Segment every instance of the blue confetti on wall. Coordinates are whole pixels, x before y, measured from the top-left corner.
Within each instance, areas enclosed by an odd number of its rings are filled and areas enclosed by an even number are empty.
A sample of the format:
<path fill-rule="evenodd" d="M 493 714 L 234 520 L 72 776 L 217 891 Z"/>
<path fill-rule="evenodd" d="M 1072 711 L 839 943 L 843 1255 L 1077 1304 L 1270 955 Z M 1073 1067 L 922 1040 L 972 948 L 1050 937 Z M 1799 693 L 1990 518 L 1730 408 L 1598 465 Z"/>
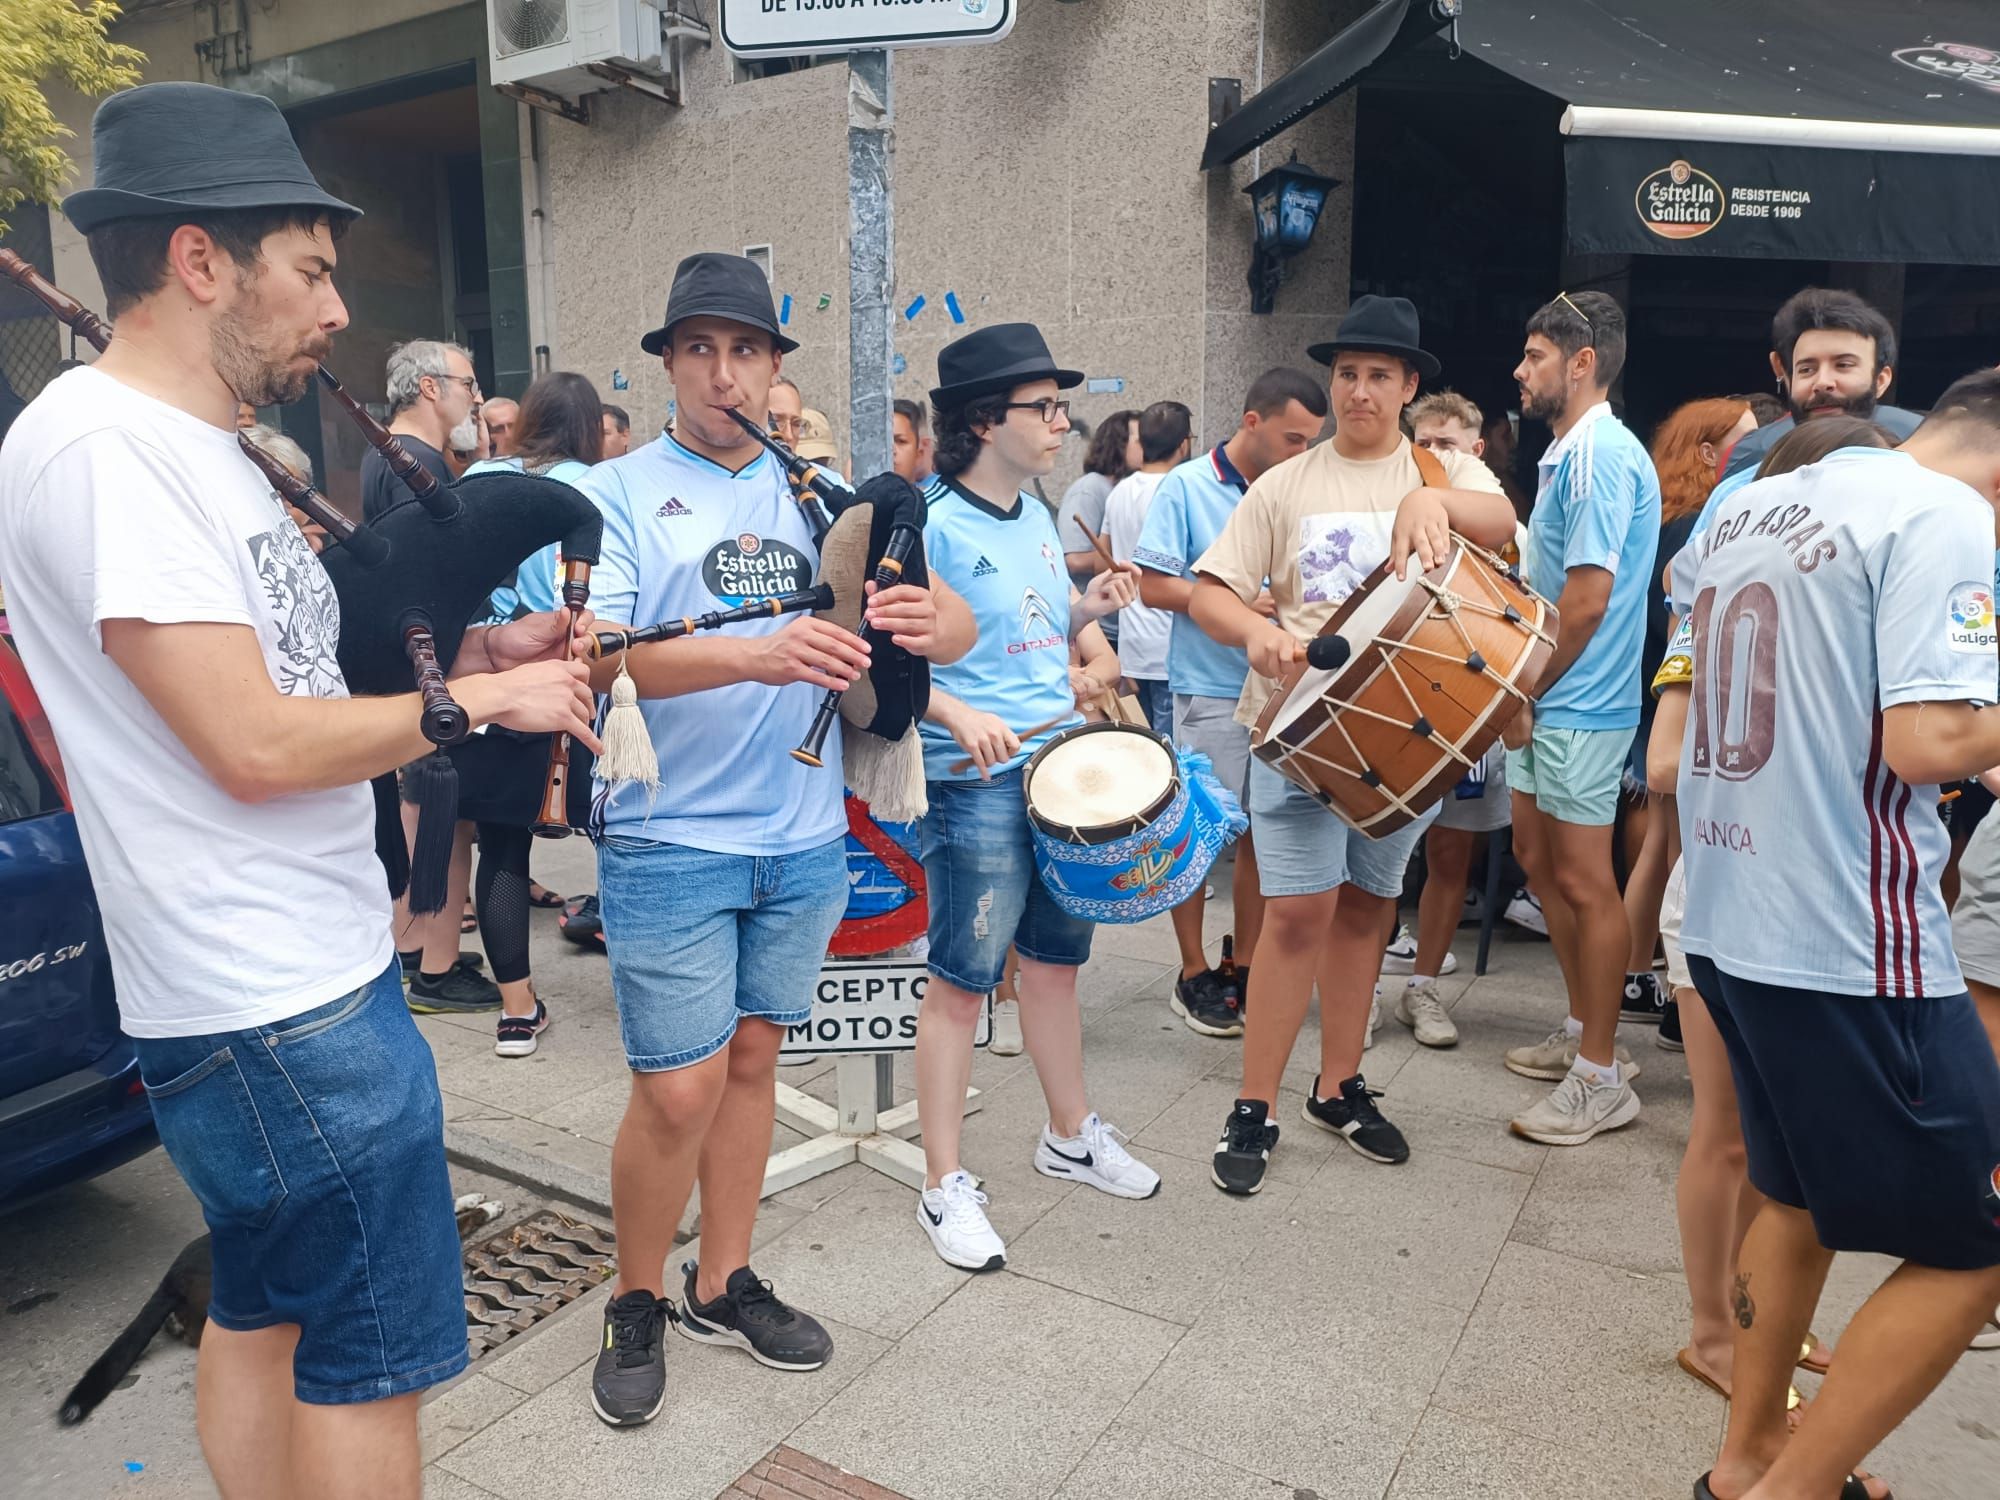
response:
<path fill-rule="evenodd" d="M 135 1474 L 143 1472 L 145 1465 L 139 1461 L 124 1461 L 123 1466 L 128 1473 Z"/>
<path fill-rule="evenodd" d="M 963 324 L 966 320 L 954 291 L 948 291 L 945 295 L 944 304 L 954 324 Z"/>
<path fill-rule="evenodd" d="M 789 294 L 784 294 L 781 299 L 778 320 L 781 326 L 788 326 L 793 307 L 793 297 Z"/>
<path fill-rule="evenodd" d="M 906 356 L 899 352 L 892 357 L 892 372 L 897 375 L 904 374 L 908 368 Z"/>
<path fill-rule="evenodd" d="M 906 320 L 912 320 L 926 305 L 926 297 L 920 293 L 913 301 L 909 303 L 904 312 Z"/>

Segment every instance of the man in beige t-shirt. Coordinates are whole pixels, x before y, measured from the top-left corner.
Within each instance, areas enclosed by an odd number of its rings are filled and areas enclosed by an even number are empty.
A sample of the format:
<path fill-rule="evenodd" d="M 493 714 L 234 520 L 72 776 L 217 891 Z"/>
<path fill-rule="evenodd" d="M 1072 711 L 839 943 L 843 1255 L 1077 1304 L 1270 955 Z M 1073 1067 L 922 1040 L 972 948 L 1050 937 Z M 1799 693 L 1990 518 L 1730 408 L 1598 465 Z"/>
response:
<path fill-rule="evenodd" d="M 1307 352 L 1330 368 L 1336 437 L 1268 471 L 1253 484 L 1216 542 L 1198 561 L 1190 615 L 1213 639 L 1247 649 L 1251 669 L 1235 717 L 1252 725 L 1281 677 L 1336 610 L 1381 564 L 1433 566 L 1447 555 L 1452 530 L 1495 549 L 1513 537 L 1514 513 L 1493 474 L 1468 453 L 1439 454 L 1450 488 L 1426 487 L 1399 419 L 1422 377 L 1436 377 L 1439 362 L 1420 348 L 1417 314 L 1407 299 L 1365 296 L 1353 304 L 1332 341 Z M 1303 1105 L 1304 1120 L 1339 1135 L 1363 1157 L 1391 1164 L 1408 1159 L 1408 1143 L 1376 1107 L 1359 1069 L 1386 928 L 1409 859 L 1430 818 L 1376 840 L 1361 834 L 1260 760 L 1251 766 L 1249 796 L 1266 910 L 1245 1016 L 1244 1082 L 1213 1156 L 1212 1177 L 1225 1192 L 1256 1193 L 1279 1128 L 1272 1122 L 1276 1093 L 1318 974 L 1322 1007 L 1321 1074 Z M 1268 577 L 1276 621 L 1250 607 Z"/>

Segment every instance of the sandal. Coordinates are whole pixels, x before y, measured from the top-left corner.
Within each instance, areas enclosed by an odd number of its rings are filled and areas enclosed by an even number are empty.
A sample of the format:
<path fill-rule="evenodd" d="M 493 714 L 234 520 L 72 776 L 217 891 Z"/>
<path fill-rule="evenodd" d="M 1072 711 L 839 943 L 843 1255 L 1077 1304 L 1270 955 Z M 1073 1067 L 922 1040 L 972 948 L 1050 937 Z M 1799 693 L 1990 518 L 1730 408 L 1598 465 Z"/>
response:
<path fill-rule="evenodd" d="M 1859 1474 L 1850 1474 L 1844 1482 L 1836 1500 L 1874 1500 L 1869 1494 L 1865 1483 Z M 1695 1483 L 1693 1491 L 1694 1500 L 1717 1500 L 1709 1484 L 1710 1474 L 1703 1474 Z M 1881 1500 L 1893 1500 L 1893 1493 L 1885 1493 Z"/>
<path fill-rule="evenodd" d="M 1728 1401 L 1732 1399 L 1731 1391 L 1695 1362 L 1690 1349 L 1684 1348 L 1677 1353 L 1676 1362 L 1681 1370 Z M 1790 1417 L 1802 1410 L 1805 1400 L 1795 1384 L 1788 1388 L 1787 1412 Z"/>
<path fill-rule="evenodd" d="M 529 887 L 528 902 L 531 908 L 546 909 L 557 909 L 565 906 L 565 898 L 541 885 L 537 882 L 531 881 Z"/>
<path fill-rule="evenodd" d="M 1809 1332 L 1801 1347 L 1796 1367 L 1816 1376 L 1824 1376 L 1830 1369 L 1832 1356 L 1817 1335 Z"/>

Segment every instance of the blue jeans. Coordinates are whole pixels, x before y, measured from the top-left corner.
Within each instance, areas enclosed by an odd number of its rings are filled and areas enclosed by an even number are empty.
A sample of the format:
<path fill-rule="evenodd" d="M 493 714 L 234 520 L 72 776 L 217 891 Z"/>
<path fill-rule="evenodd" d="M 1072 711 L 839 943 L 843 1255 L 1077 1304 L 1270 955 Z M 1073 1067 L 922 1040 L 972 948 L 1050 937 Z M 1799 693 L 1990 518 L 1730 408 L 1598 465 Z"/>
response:
<path fill-rule="evenodd" d="M 1081 966 L 1089 958 L 1093 925 L 1061 910 L 1037 876 L 1023 786 L 1024 770 L 1018 768 L 986 780 L 928 782 L 929 810 L 919 828 L 929 907 L 929 972 L 975 995 L 993 990 L 1003 975 L 1006 950 L 1011 943 L 1023 958 L 1061 966 Z"/>
<path fill-rule="evenodd" d="M 724 1048 L 745 1016 L 787 1028 L 809 1019 L 815 985 L 830 940 L 846 908 L 845 836 L 811 849 L 779 856 L 738 856 L 611 833 L 599 845 L 600 905 L 627 1063 L 634 1072 L 667 1071 L 696 1064 Z"/>
<path fill-rule="evenodd" d="M 1174 740 L 1174 712 L 1173 695 L 1166 680 L 1133 679 L 1137 698 L 1152 730 L 1171 742 Z"/>
<path fill-rule="evenodd" d="M 163 1145 L 202 1207 L 214 1245 L 210 1321 L 237 1332 L 295 1323 L 301 1331 L 293 1358 L 294 1392 L 301 1402 L 332 1405 L 383 1399 L 444 1382 L 468 1363 L 460 1251 L 442 1139 L 442 1108 L 432 1056 L 405 1006 L 398 963 L 347 996 L 270 1025 L 211 1035 L 133 1040 Z"/>

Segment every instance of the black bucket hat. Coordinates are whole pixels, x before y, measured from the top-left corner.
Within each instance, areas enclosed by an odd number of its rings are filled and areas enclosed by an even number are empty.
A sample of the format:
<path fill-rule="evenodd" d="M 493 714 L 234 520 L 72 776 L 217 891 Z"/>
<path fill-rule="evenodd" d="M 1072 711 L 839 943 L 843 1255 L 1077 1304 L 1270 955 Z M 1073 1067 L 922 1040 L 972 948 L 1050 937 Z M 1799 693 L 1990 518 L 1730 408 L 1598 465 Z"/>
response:
<path fill-rule="evenodd" d="M 687 256 L 677 266 L 662 324 L 641 339 L 641 347 L 648 355 L 658 355 L 664 350 L 674 324 L 693 316 L 717 316 L 761 329 L 772 335 L 779 353 L 790 353 L 800 346 L 785 336 L 778 326 L 769 279 L 757 264 L 744 256 L 706 252 Z"/>
<path fill-rule="evenodd" d="M 93 119 L 94 185 L 67 196 L 61 210 L 78 231 L 87 234 L 103 223 L 122 218 L 157 217 L 227 209 L 301 207 L 360 217 L 360 210 L 321 189 L 306 164 L 277 105 L 262 96 L 200 83 L 166 82 L 139 86 L 110 96 L 97 110 Z"/>
<path fill-rule="evenodd" d="M 1436 357 L 1419 347 L 1420 331 L 1418 315 L 1413 303 L 1407 298 L 1365 295 L 1352 302 L 1331 341 L 1309 345 L 1307 356 L 1321 365 L 1330 366 L 1339 350 L 1383 353 L 1400 357 L 1414 366 L 1425 379 L 1437 377 L 1441 367 Z"/>
<path fill-rule="evenodd" d="M 1005 323 L 979 329 L 941 348 L 938 358 L 939 385 L 929 393 L 934 407 L 957 408 L 978 397 L 1004 391 L 1038 380 L 1053 379 L 1060 389 L 1070 389 L 1084 382 L 1083 372 L 1057 367 L 1040 330 L 1031 323 Z"/>

